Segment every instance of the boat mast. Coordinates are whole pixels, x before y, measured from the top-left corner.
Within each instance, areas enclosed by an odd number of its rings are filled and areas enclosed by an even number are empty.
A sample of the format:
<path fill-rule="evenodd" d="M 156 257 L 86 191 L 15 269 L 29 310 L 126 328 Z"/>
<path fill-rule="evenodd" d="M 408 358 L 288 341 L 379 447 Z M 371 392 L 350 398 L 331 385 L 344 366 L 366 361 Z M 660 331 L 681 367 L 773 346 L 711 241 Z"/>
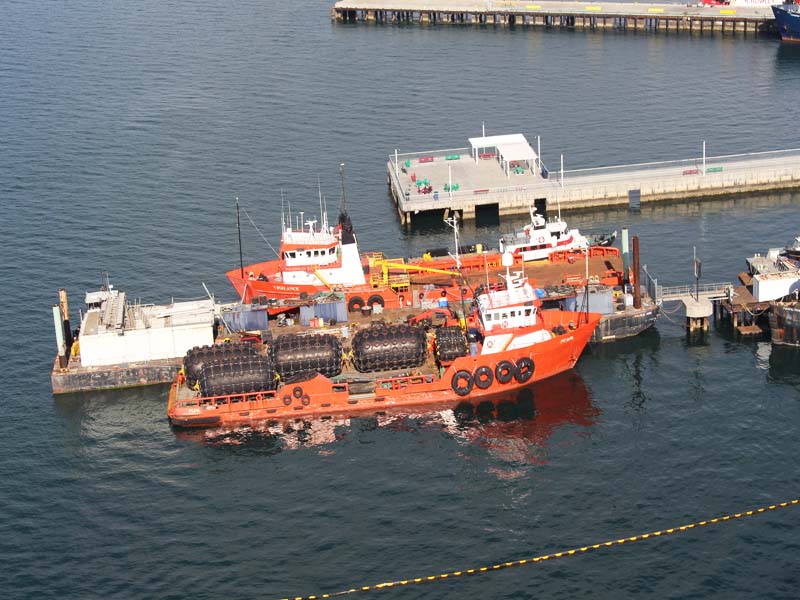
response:
<path fill-rule="evenodd" d="M 341 210 L 343 213 L 347 213 L 346 204 L 345 181 L 344 169 L 345 163 L 340 163 L 339 167 L 340 173 L 342 191 L 342 195 Z"/>
<path fill-rule="evenodd" d="M 456 268 L 460 269 L 461 265 L 459 251 L 458 221 L 456 217 L 450 217 L 444 220 L 449 226 L 453 228 L 454 232 L 455 249 L 455 253 L 454 257 L 456 261 Z"/>
<path fill-rule="evenodd" d="M 239 200 L 236 196 L 236 208 L 237 226 L 238 240 L 240 260 L 240 276 L 244 281 L 243 262 L 242 242 L 241 233 L 240 221 L 239 204 Z"/>

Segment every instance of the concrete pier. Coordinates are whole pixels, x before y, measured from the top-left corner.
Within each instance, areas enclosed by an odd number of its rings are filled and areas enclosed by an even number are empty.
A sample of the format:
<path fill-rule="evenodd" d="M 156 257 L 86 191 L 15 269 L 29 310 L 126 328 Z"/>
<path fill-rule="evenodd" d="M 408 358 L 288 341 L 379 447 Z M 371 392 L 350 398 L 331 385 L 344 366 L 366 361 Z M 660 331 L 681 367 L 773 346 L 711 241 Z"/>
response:
<path fill-rule="evenodd" d="M 712 6 L 656 3 L 590 2 L 568 2 L 525 0 L 339 0 L 331 10 L 331 18 L 340 22 L 354 22 L 432 25 L 465 25 L 544 28 L 662 32 L 685 32 L 691 34 L 754 34 L 768 32 L 775 35 L 774 16 L 769 6 Z"/>
<path fill-rule="evenodd" d="M 468 219 L 475 218 L 476 210 L 495 211 L 498 216 L 527 214 L 531 205 L 541 212 L 560 204 L 562 210 L 598 208 L 620 206 L 636 209 L 644 202 L 694 200 L 731 195 L 787 189 L 800 188 L 800 149 L 721 156 L 710 156 L 662 162 L 566 170 L 562 173 L 540 164 L 537 168 L 522 167 L 508 173 L 491 153 L 475 161 L 470 148 L 392 154 L 387 163 L 387 183 L 401 222 L 409 225 L 416 214 L 438 211 Z M 419 181 L 428 182 L 421 187 Z"/>

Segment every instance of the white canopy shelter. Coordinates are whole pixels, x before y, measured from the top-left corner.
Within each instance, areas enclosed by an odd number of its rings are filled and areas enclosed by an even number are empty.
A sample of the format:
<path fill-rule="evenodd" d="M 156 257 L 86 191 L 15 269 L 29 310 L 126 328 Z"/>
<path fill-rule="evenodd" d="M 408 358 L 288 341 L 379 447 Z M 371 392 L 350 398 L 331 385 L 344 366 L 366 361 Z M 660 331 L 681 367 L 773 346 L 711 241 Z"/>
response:
<path fill-rule="evenodd" d="M 510 176 L 510 163 L 524 163 L 536 174 L 536 167 L 537 155 L 523 134 L 504 135 L 469 138 L 473 156 L 476 163 L 482 155 L 492 154 L 496 157 L 507 176 Z"/>

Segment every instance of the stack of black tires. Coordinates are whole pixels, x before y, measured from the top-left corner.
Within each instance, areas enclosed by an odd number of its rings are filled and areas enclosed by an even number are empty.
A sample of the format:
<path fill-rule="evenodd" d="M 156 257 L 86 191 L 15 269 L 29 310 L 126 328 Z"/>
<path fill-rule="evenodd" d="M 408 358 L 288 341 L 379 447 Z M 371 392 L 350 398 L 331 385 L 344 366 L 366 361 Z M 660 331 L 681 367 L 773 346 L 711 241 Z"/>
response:
<path fill-rule="evenodd" d="M 372 372 L 405 369 L 421 366 L 425 362 L 427 354 L 426 336 L 423 329 L 406 325 L 393 325 L 389 326 L 381 325 L 362 330 L 355 334 L 352 339 L 353 363 L 358 372 Z"/>
<path fill-rule="evenodd" d="M 211 362 L 204 365 L 201 371 L 199 379 L 201 396 L 215 396 L 253 393 L 268 390 L 272 390 L 276 388 L 275 371 L 271 358 L 267 355 L 241 355 L 217 362 Z"/>
<path fill-rule="evenodd" d="M 198 383 L 202 396 L 216 396 L 252 393 L 275 388 L 275 370 L 271 358 L 267 355 L 259 353 L 260 346 L 250 343 L 229 343 L 194 348 L 187 353 L 184 359 L 184 368 L 187 384 L 194 388 Z"/>
<path fill-rule="evenodd" d="M 285 381 L 301 373 L 312 372 L 317 372 L 327 377 L 334 377 L 340 374 L 342 369 L 342 345 L 339 339 L 333 335 L 327 334 L 304 336 L 289 334 L 278 337 L 272 346 L 271 353 L 274 365 L 281 378 Z"/>
<path fill-rule="evenodd" d="M 208 346 L 196 347 L 188 351 L 184 358 L 183 364 L 187 383 L 192 388 L 198 381 L 204 365 L 216 362 L 221 362 L 229 360 L 233 358 L 245 356 L 255 356 L 258 352 L 259 347 L 252 343 L 227 343 Z"/>
<path fill-rule="evenodd" d="M 460 326 L 451 326 L 449 327 L 443 327 L 436 330 L 435 338 L 436 358 L 440 364 L 448 364 L 457 358 L 467 355 L 467 343 Z"/>

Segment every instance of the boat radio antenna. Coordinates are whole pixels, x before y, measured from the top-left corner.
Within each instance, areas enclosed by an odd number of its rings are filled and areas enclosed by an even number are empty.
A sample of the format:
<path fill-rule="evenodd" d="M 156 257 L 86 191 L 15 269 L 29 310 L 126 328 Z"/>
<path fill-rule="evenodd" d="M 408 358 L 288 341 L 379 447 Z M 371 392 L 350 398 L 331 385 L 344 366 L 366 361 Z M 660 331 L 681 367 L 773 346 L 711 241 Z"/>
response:
<path fill-rule="evenodd" d="M 240 260 L 240 276 L 244 281 L 243 262 L 243 258 L 242 243 L 240 222 L 239 205 L 239 200 L 236 196 L 236 208 L 237 226 L 238 240 Z"/>

